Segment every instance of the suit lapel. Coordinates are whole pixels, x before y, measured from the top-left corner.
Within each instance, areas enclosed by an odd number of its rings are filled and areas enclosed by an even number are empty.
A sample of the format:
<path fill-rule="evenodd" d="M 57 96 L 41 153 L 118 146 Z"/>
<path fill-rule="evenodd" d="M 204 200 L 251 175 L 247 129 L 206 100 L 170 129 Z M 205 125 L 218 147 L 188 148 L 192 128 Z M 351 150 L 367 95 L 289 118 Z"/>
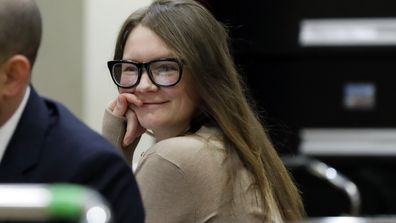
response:
<path fill-rule="evenodd" d="M 27 104 L 9 144 L 6 149 L 2 162 L 0 164 L 0 182 L 24 182 L 28 181 L 25 173 L 37 163 L 41 149 L 43 145 L 47 129 L 49 126 L 49 112 L 43 100 L 35 91 L 31 86 L 31 92 Z"/>

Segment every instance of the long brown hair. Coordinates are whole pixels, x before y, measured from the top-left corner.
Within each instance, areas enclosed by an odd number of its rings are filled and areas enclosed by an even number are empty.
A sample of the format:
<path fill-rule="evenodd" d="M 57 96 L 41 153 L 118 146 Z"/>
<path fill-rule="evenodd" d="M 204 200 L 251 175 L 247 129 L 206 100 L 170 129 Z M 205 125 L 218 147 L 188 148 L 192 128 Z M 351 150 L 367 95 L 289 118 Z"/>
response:
<path fill-rule="evenodd" d="M 142 25 L 152 30 L 174 51 L 177 56 L 185 60 L 194 84 L 194 89 L 200 100 L 200 115 L 212 120 L 222 133 L 226 148 L 232 152 L 236 152 L 243 163 L 255 178 L 267 216 L 263 221 L 268 222 L 279 212 L 285 221 L 297 221 L 303 217 L 304 211 L 300 196 L 287 171 L 272 144 L 256 113 L 247 98 L 246 89 L 236 68 L 229 47 L 229 38 L 226 30 L 222 24 L 216 20 L 206 8 L 193 0 L 156 0 L 148 7 L 135 12 L 126 20 L 119 34 L 113 59 L 122 59 L 125 43 L 130 32 L 138 25 Z"/>

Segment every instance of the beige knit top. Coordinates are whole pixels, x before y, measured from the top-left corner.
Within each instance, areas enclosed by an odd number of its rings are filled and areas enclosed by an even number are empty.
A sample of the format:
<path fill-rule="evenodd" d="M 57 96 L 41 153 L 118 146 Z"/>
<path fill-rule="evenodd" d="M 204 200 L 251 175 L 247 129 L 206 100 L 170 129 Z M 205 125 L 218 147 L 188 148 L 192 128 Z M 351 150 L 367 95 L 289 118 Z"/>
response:
<path fill-rule="evenodd" d="M 158 142 L 146 151 L 142 157 L 135 172 L 136 178 L 142 197 L 145 210 L 147 223 L 189 223 L 224 222 L 230 223 L 235 222 L 248 223 L 263 222 L 264 212 L 259 201 L 259 192 L 252 184 L 252 176 L 244 167 L 235 152 L 227 155 L 223 144 L 219 136 L 219 131 L 214 128 L 203 127 L 194 134 L 170 138 Z M 119 147 L 125 126 L 123 118 L 114 116 L 106 110 L 103 125 L 103 135 Z M 230 169 L 236 177 L 231 187 L 227 186 L 229 179 Z M 227 169 L 226 160 L 229 155 L 233 156 L 232 167 Z M 274 216 L 274 222 L 281 222 L 279 216 Z"/>

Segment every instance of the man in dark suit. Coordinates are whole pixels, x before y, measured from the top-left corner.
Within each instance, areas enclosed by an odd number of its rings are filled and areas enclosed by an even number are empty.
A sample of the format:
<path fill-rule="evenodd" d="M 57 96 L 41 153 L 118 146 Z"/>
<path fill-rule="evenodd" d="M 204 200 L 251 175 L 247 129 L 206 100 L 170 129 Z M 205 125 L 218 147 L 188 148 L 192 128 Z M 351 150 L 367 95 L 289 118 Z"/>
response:
<path fill-rule="evenodd" d="M 40 12 L 34 0 L 0 0 L 0 183 L 74 183 L 89 187 L 99 192 L 109 203 L 112 214 L 112 218 L 114 223 L 129 222 L 144 222 L 144 213 L 139 191 L 131 170 L 126 162 L 113 146 L 106 140 L 82 123 L 60 104 L 54 101 L 40 97 L 30 83 L 31 72 L 41 40 L 42 25 Z"/>

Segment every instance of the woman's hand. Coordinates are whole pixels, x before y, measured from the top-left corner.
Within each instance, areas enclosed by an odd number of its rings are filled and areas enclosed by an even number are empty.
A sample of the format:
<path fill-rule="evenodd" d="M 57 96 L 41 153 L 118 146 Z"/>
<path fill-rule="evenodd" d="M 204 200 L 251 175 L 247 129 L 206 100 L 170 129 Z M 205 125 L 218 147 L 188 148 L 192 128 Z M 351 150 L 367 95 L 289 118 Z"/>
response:
<path fill-rule="evenodd" d="M 112 110 L 113 115 L 126 117 L 127 121 L 126 132 L 123 141 L 123 147 L 127 146 L 134 142 L 135 139 L 143 134 L 147 130 L 141 126 L 133 109 L 135 107 L 142 106 L 142 101 L 133 94 L 124 93 L 118 95 L 117 98 L 112 101 L 111 102 L 108 107 L 111 112 Z"/>

